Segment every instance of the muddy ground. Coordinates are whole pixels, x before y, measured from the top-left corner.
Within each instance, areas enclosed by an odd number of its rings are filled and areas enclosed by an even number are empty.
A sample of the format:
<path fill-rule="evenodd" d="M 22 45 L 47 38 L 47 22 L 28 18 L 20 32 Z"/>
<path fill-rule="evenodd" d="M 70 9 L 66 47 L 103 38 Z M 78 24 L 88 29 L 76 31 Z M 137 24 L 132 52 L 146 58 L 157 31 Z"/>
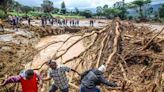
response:
<path fill-rule="evenodd" d="M 24 25 L 20 25 L 20 27 L 18 31 L 11 29 L 10 26 L 7 28 L 5 28 L 5 32 L 0 32 L 0 80 L 1 83 L 7 76 L 14 75 L 18 74 L 21 70 L 29 68 L 37 68 L 45 62 L 54 56 L 55 52 L 60 48 L 61 51 L 56 54 L 59 55 L 64 52 L 62 50 L 66 49 L 84 35 L 89 34 L 93 31 L 98 31 L 105 27 L 107 23 L 111 23 L 113 21 L 98 20 L 95 25 L 95 26 L 99 28 L 89 27 L 88 28 L 89 22 L 85 20 L 81 21 L 80 27 L 60 27 L 56 25 L 52 27 L 48 26 L 45 28 L 39 27 L 39 20 L 34 20 L 31 27 L 27 26 L 26 21 L 22 21 Z M 124 29 L 123 40 L 123 50 L 124 48 L 123 54 L 127 54 L 125 58 L 126 65 L 122 66 L 128 69 L 125 69 L 127 78 L 130 82 L 126 84 L 123 91 L 119 90 L 115 90 L 115 92 L 162 92 L 164 89 L 163 79 L 160 81 L 158 80 L 164 71 L 163 67 L 164 63 L 164 59 L 162 57 L 164 54 L 164 36 L 162 33 L 157 37 L 149 48 L 145 50 L 139 56 L 137 53 L 137 49 L 141 48 L 146 45 L 147 42 L 164 27 L 164 25 L 151 25 L 142 23 L 138 24 L 134 23 L 133 26 L 127 23 L 123 23 L 122 28 L 120 29 Z M 82 40 L 77 43 L 66 52 L 62 57 L 57 59 L 58 63 L 61 64 L 66 61 L 72 58 L 77 56 L 83 52 L 92 41 L 96 37 L 94 36 L 87 38 Z M 96 61 L 94 52 L 100 47 L 100 43 L 103 39 L 102 35 L 96 44 L 95 42 L 95 47 L 90 49 L 92 50 L 88 54 L 84 55 L 87 59 L 88 62 L 83 63 L 84 66 L 80 66 L 76 69 L 81 73 L 95 65 L 94 61 Z M 113 71 L 109 79 L 117 82 L 121 84 L 119 85 L 124 85 L 125 77 L 123 73 L 117 72 L 121 70 L 116 64 L 112 62 L 112 67 L 110 67 L 115 69 L 109 69 L 110 72 Z M 82 59 L 78 58 L 66 64 L 68 67 L 76 68 L 76 64 L 78 64 Z M 0 88 L 0 92 L 5 92 L 15 90 L 21 89 L 16 89 L 14 85 L 10 85 L 4 88 Z M 44 67 L 38 71 L 45 73 L 47 68 L 45 65 Z M 71 87 L 71 92 L 76 92 L 78 91 Z M 66 41 L 70 36 L 71 38 L 63 45 L 63 41 Z M 103 56 L 101 61 L 106 61 L 105 56 Z M 102 92 L 108 92 L 103 89 L 102 85 L 101 88 Z M 113 61 L 120 61 L 117 59 L 113 59 Z M 79 36 L 71 37 L 73 35 L 77 35 Z M 76 74 L 75 79 L 78 77 Z M 76 81 L 74 83 L 78 85 Z M 133 50 L 129 53 L 127 52 Z M 151 46 L 154 45 L 155 47 Z M 160 82 L 162 83 L 155 83 Z M 159 88 L 162 87 L 163 89 Z M 116 66 L 116 68 L 113 67 Z M 137 81 L 138 78 L 138 83 Z M 45 92 L 47 91 L 42 91 Z"/>

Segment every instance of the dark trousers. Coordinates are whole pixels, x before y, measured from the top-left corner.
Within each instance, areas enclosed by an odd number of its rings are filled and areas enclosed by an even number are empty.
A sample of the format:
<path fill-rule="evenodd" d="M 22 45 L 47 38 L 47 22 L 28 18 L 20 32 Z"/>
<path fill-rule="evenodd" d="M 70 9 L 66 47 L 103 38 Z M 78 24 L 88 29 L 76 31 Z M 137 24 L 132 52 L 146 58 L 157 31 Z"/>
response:
<path fill-rule="evenodd" d="M 80 87 L 80 92 L 100 92 L 100 89 L 96 87 L 91 88 L 83 87 L 85 86 L 81 87 L 83 86 Z"/>
<path fill-rule="evenodd" d="M 0 24 L 2 32 L 3 30 L 4 32 L 4 28 L 2 24 Z"/>
<path fill-rule="evenodd" d="M 55 92 L 59 89 L 54 85 L 52 85 L 49 91 L 50 92 Z M 69 88 L 64 88 L 66 89 L 60 89 L 61 92 L 69 92 Z"/>

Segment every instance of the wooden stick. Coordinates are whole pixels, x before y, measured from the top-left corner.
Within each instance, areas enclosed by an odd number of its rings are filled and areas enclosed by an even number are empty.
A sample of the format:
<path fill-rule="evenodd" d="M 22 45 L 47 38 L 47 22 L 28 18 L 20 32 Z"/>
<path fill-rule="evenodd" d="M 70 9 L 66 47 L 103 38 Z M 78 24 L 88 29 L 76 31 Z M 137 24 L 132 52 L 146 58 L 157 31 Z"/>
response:
<path fill-rule="evenodd" d="M 101 55 L 102 57 L 102 52 L 104 48 L 105 41 L 107 37 L 107 35 L 106 35 L 101 44 L 101 47 L 98 58 L 96 65 L 96 68 L 98 68 L 100 63 Z"/>
<path fill-rule="evenodd" d="M 126 67 L 127 68 L 128 68 L 127 64 L 124 58 L 122 58 L 124 57 L 119 54 L 117 54 L 121 59 L 124 63 Z"/>
<path fill-rule="evenodd" d="M 161 31 L 160 31 L 150 40 L 149 41 L 141 50 L 145 50 L 154 39 L 160 34 L 161 34 L 164 29 L 163 27 Z"/>
<path fill-rule="evenodd" d="M 128 79 L 125 71 L 122 64 L 119 62 L 119 66 L 121 67 L 121 70 L 123 74 L 125 80 L 128 81 L 130 80 Z"/>
<path fill-rule="evenodd" d="M 35 70 L 40 70 L 46 63 L 45 61 L 40 67 L 32 69 Z"/>
<path fill-rule="evenodd" d="M 69 83 L 69 85 L 78 90 L 80 89 L 78 86 L 72 83 Z"/>
<path fill-rule="evenodd" d="M 71 77 L 69 79 L 70 84 L 71 83 L 73 78 L 74 72 L 71 72 Z M 76 63 L 77 61 L 76 59 L 75 62 L 76 68 L 79 64 Z M 75 70 L 76 70 L 76 69 L 75 68 Z"/>
<path fill-rule="evenodd" d="M 78 56 L 73 57 L 70 59 L 66 60 L 63 64 L 69 63 L 68 62 L 80 57 L 80 56 L 84 54 L 84 52 L 88 51 L 94 44 L 96 41 L 98 36 L 97 34 L 93 41 L 89 46 L 87 46 L 85 50 L 81 52 Z"/>
<path fill-rule="evenodd" d="M 109 56 L 107 61 L 106 63 L 107 67 L 111 61 L 113 56 L 116 54 L 117 50 L 118 40 L 120 36 L 119 28 L 119 24 L 120 23 L 116 22 L 116 26 L 115 31 L 116 35 L 115 35 L 113 47 L 113 51 Z"/>
<path fill-rule="evenodd" d="M 19 84 L 16 84 L 16 86 L 14 92 L 17 92 L 19 87 Z"/>

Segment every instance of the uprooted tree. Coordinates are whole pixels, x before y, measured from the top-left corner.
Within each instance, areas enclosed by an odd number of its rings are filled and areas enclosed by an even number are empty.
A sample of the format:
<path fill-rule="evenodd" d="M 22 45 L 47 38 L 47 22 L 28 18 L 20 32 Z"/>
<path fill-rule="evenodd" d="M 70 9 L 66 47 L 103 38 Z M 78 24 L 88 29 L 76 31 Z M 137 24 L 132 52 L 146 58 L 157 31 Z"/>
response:
<path fill-rule="evenodd" d="M 62 62 L 62 63 L 68 65 L 68 67 L 71 62 L 75 66 L 69 66 L 75 69 L 81 73 L 88 69 L 93 68 L 98 68 L 100 65 L 105 63 L 107 67 L 107 71 L 105 74 L 107 79 L 117 82 L 121 87 L 121 89 L 115 89 L 111 88 L 110 91 L 114 90 L 117 92 L 162 92 L 164 87 L 164 78 L 162 77 L 164 70 L 164 62 L 163 55 L 164 40 L 162 30 L 156 33 L 157 32 L 152 31 L 147 27 L 135 27 L 132 23 L 128 22 L 122 22 L 118 20 L 120 19 L 115 19 L 112 23 L 107 25 L 107 26 L 100 30 L 94 30 L 91 32 L 83 32 L 82 30 L 82 34 L 76 34 L 69 37 L 64 41 L 62 43 L 64 44 L 53 54 L 55 55 L 51 58 L 56 60 L 58 59 L 62 59 L 63 55 L 66 54 L 69 49 L 73 46 L 80 41 L 85 40 L 87 43 L 84 51 L 83 51 L 78 55 L 72 58 Z M 76 92 L 79 88 L 79 76 L 73 73 L 67 76 L 69 76 L 70 83 L 71 87 L 71 92 Z M 63 50 L 62 48 L 68 40 L 76 36 L 81 36 L 80 38 L 71 44 L 65 49 Z M 45 49 L 48 46 L 58 42 L 54 42 L 54 43 L 47 44 L 45 47 L 38 49 L 37 53 L 38 52 Z M 107 91 L 106 87 L 101 86 L 102 92 L 109 92 L 109 88 Z M 45 71 L 41 69 L 44 64 L 39 67 L 40 68 L 34 69 L 35 70 Z"/>
<path fill-rule="evenodd" d="M 72 63 L 75 65 L 70 67 L 75 68 L 78 72 L 83 72 L 88 69 L 93 68 L 98 68 L 100 65 L 105 63 L 107 67 L 106 77 L 110 80 L 118 82 L 122 87 L 121 89 L 110 89 L 113 90 L 131 92 L 141 92 L 146 91 L 153 92 L 160 91 L 162 92 L 163 88 L 163 81 L 162 76 L 164 69 L 163 70 L 164 65 L 162 56 L 164 55 L 163 51 L 164 42 L 163 35 L 162 33 L 163 29 L 157 33 L 156 33 L 152 31 L 147 27 L 140 27 L 142 28 L 135 27 L 132 23 L 126 22 L 128 23 L 121 22 L 117 19 L 112 22 L 112 23 L 108 25 L 104 28 L 98 31 L 93 31 L 90 33 L 84 33 L 78 40 L 73 43 L 67 48 L 63 50 L 62 47 L 70 38 L 76 36 L 80 36 L 78 35 L 73 35 L 63 42 L 63 45 L 57 51 L 52 58 L 56 60 L 61 58 L 62 60 L 62 56 L 67 53 L 68 50 L 77 43 L 82 40 L 86 40 L 91 38 L 84 51 L 83 51 L 78 55 L 74 57 L 63 62 L 61 63 L 66 64 Z M 73 73 L 69 75 L 70 81 L 70 85 L 74 88 L 78 90 L 79 86 L 78 82 L 79 76 L 77 76 Z M 101 87 L 104 91 L 102 92 L 107 92 L 106 88 L 105 87 Z M 37 70 L 41 68 L 42 66 L 41 67 L 36 69 Z"/>

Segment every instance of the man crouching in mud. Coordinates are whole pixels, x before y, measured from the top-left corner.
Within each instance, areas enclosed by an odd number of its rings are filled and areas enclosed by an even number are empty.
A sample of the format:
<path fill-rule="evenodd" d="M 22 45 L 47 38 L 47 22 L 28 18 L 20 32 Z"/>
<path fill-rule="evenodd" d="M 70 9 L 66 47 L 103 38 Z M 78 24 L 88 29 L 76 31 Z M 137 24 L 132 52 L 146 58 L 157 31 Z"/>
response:
<path fill-rule="evenodd" d="M 105 65 L 101 65 L 98 69 L 91 69 L 85 72 L 81 75 L 81 81 L 80 92 L 100 92 L 100 89 L 95 86 L 102 84 L 101 83 L 111 87 L 118 87 L 118 85 L 114 83 L 108 81 L 104 78 L 103 74 L 106 70 L 106 69 Z"/>

